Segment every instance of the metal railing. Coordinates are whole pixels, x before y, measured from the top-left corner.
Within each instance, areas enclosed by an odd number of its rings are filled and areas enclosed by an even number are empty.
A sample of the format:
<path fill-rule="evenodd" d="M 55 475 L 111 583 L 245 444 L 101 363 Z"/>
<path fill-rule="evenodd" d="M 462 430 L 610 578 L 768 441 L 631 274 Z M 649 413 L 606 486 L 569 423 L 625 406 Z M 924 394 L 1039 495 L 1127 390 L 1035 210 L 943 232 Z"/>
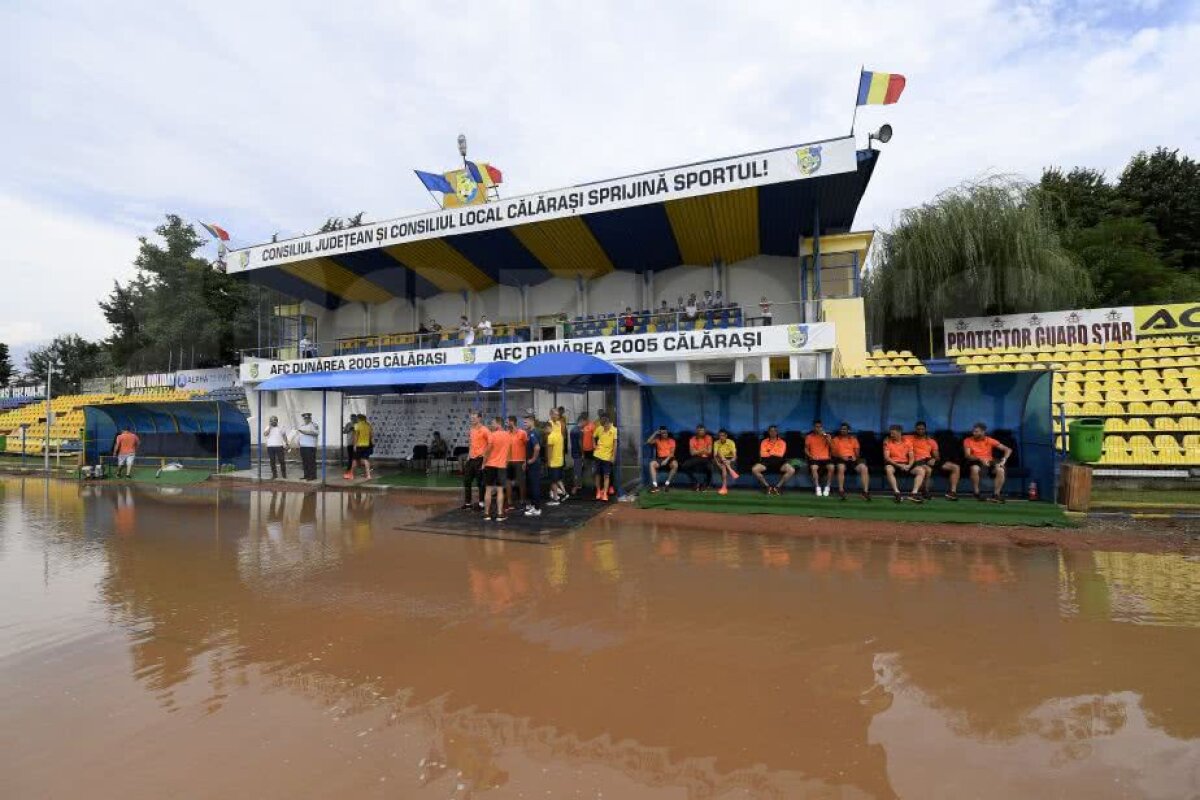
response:
<path fill-rule="evenodd" d="M 495 323 L 489 335 L 473 328 L 473 345 L 502 344 L 533 341 L 543 329 L 555 328 L 555 339 L 589 338 L 601 336 L 773 325 L 779 316 L 796 317 L 802 320 L 813 317 L 813 304 L 802 301 L 770 302 L 766 313 L 758 303 L 747 306 L 729 304 L 718 307 L 675 308 L 606 313 L 574 317 L 561 316 L 541 324 L 525 322 Z M 242 359 L 289 360 L 407 350 L 418 350 L 465 346 L 466 342 L 459 328 L 436 331 L 375 334 L 304 343 L 300 341 L 240 351 Z"/>

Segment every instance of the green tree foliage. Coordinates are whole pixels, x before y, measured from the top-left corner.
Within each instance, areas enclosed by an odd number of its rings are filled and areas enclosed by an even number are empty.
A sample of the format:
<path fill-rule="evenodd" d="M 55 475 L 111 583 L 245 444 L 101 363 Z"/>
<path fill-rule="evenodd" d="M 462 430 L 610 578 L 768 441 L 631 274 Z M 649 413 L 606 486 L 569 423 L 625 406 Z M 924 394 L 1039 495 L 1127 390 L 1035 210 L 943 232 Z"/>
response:
<path fill-rule="evenodd" d="M 88 341 L 73 333 L 57 337 L 49 345 L 31 350 L 26 357 L 26 376 L 39 385 L 45 383 L 49 365 L 53 365 L 54 373 L 52 388 L 55 394 L 67 394 L 79 392 L 83 380 L 101 374 L 105 363 L 103 348 L 100 344 Z"/>
<path fill-rule="evenodd" d="M 939 329 L 943 317 L 990 315 L 1084 305 L 1092 296 L 1091 282 L 1079 263 L 1064 247 L 1042 201 L 1042 195 L 1026 184 L 1000 178 L 971 183 L 946 191 L 927 204 L 902 211 L 895 227 L 877 238 L 874 261 L 864 283 L 871 340 L 924 353 L 928 348 L 929 326 Z"/>
<path fill-rule="evenodd" d="M 1178 151 L 1160 147 L 1152 153 L 1140 153 L 1133 157 L 1122 173 L 1116 191 L 1135 213 L 1154 226 L 1163 243 L 1163 257 L 1168 266 L 1195 274 L 1200 273 L 1200 163 L 1186 156 L 1181 157 Z"/>
<path fill-rule="evenodd" d="M 177 215 L 168 215 L 164 224 L 155 229 L 156 239 L 142 237 L 135 264 L 139 275 L 124 285 L 117 283 L 108 298 L 99 304 L 114 333 L 105 343 L 116 370 L 130 372 L 164 370 L 168 368 L 217 366 L 235 361 L 237 348 L 250 344 L 254 321 L 256 289 L 216 269 L 196 254 L 206 242 Z"/>
<path fill-rule="evenodd" d="M 0 342 L 0 387 L 7 387 L 10 383 L 12 379 L 14 370 L 11 358 L 9 347 L 6 343 Z"/>

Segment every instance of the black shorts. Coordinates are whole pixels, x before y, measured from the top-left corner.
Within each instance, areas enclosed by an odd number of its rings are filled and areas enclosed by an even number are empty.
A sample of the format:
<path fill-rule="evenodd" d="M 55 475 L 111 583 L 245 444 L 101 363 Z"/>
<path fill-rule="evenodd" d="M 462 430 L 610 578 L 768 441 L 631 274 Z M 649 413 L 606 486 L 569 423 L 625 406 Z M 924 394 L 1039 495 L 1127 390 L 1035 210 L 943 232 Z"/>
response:
<path fill-rule="evenodd" d="M 363 447 L 355 447 L 353 452 L 356 459 L 369 459 L 373 452 L 373 445 Z"/>
<path fill-rule="evenodd" d="M 761 459 L 759 463 L 764 466 L 766 472 L 774 474 L 781 473 L 786 461 L 784 457 L 776 456 Z"/>
<path fill-rule="evenodd" d="M 982 462 L 978 459 L 972 458 L 967 458 L 965 462 L 968 468 L 976 466 L 987 472 L 988 476 L 995 477 L 998 463 L 994 462 L 991 466 L 984 466 Z"/>
<path fill-rule="evenodd" d="M 583 453 L 583 459 L 586 461 L 590 461 L 594 459 L 594 450 L 584 450 Z"/>
<path fill-rule="evenodd" d="M 652 459 L 659 469 L 669 469 L 672 462 L 676 462 L 675 456 L 670 456 L 665 458 L 656 458 Z"/>
<path fill-rule="evenodd" d="M 507 478 L 510 480 L 518 480 L 523 477 L 525 469 L 525 462 L 519 461 L 509 461 L 507 467 Z"/>
<path fill-rule="evenodd" d="M 505 469 L 499 467 L 485 466 L 483 472 L 484 484 L 487 486 L 498 487 L 503 485 Z"/>
<path fill-rule="evenodd" d="M 811 459 L 807 462 L 811 466 L 821 467 L 825 467 L 829 466 L 833 463 L 831 459 Z"/>
<path fill-rule="evenodd" d="M 857 469 L 858 466 L 865 464 L 865 460 L 861 458 L 839 458 L 834 460 L 834 463 L 839 466 L 844 466 L 849 468 Z"/>
<path fill-rule="evenodd" d="M 553 483 L 562 481 L 564 469 L 563 467 L 548 467 L 548 474 L 549 480 Z"/>
<path fill-rule="evenodd" d="M 613 475 L 613 462 L 597 458 L 594 462 L 594 467 L 595 475 L 602 477 Z"/>

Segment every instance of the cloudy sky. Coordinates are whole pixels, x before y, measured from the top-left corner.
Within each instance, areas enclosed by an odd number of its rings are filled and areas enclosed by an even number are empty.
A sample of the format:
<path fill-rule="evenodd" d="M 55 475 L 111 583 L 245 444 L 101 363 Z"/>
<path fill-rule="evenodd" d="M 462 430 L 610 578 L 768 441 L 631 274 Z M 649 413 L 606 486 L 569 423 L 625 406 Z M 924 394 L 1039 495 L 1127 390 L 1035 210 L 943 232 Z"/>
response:
<path fill-rule="evenodd" d="M 1087 165 L 1116 173 L 1133 152 L 1163 144 L 1200 154 L 1195 78 L 1200 72 L 1200 3 L 1150 0 L 838 2 L 402 2 L 125 2 L 118 4 L 46 1 L 0 3 L 0 96 L 3 167 L 0 171 L 0 339 L 20 350 L 64 331 L 97 338 L 107 332 L 95 301 L 130 273 L 138 236 L 148 234 L 166 211 L 223 224 L 239 246 L 313 229 L 327 216 L 364 211 L 374 220 L 434 207 L 410 170 L 453 167 L 457 133 L 468 134 L 472 155 L 502 167 L 509 195 L 848 133 L 859 67 L 904 73 L 909 85 L 898 105 L 862 109 L 859 135 L 887 121 L 896 128 L 857 218 L 857 227 L 887 226 L 894 213 L 968 177 L 995 171 L 1036 177 L 1044 165 Z"/>

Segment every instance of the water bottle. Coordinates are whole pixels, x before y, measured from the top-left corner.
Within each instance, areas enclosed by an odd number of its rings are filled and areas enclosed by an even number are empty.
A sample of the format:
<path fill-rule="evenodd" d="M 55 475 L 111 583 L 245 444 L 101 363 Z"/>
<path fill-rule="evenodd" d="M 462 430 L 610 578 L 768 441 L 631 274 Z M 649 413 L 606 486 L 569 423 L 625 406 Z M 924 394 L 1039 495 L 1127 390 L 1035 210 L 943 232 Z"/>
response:
<path fill-rule="evenodd" d="M 1030 481 L 1028 488 L 1028 498 L 1030 501 L 1034 501 L 1038 500 L 1038 487 L 1036 481 Z"/>

